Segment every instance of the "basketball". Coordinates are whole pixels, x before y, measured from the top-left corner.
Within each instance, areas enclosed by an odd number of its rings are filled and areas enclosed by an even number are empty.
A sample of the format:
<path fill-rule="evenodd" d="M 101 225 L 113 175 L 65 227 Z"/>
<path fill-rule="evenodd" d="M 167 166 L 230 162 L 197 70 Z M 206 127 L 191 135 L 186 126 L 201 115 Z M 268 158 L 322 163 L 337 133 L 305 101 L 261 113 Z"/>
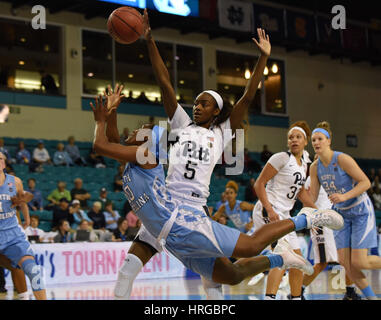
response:
<path fill-rule="evenodd" d="M 109 34 L 113 37 L 116 42 L 123 44 L 130 44 L 136 41 L 141 35 L 143 31 L 143 17 L 136 9 L 129 7 L 120 7 L 111 13 L 108 19 L 107 25 Z"/>

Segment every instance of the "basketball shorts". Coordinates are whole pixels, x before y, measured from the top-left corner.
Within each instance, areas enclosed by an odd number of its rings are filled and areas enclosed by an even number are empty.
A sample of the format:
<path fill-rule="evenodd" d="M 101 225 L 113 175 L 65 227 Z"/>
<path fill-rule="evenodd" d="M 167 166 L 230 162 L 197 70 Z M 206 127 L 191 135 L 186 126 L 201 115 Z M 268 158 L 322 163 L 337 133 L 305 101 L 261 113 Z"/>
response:
<path fill-rule="evenodd" d="M 310 231 L 314 258 L 314 263 L 321 263 L 338 262 L 337 252 L 335 240 L 333 230 L 328 228 L 324 227 L 322 229 L 312 230 Z"/>
<path fill-rule="evenodd" d="M 264 225 L 270 223 L 267 212 L 263 207 L 261 202 L 258 200 L 254 207 L 252 214 L 254 232 L 256 231 Z M 291 246 L 293 250 L 300 250 L 301 248 L 297 235 L 295 231 L 293 231 L 282 238 L 287 240 Z M 280 210 L 273 206 L 274 211 L 279 215 L 281 221 L 290 218 L 289 212 L 284 212 Z M 275 246 L 276 242 L 274 244 L 269 246 L 265 249 L 269 249 Z"/>
<path fill-rule="evenodd" d="M 214 265 L 216 258 L 221 257 L 231 257 L 241 232 L 237 230 L 218 223 L 209 217 L 202 206 L 197 207 L 182 203 L 179 205 L 177 217 L 165 241 L 165 249 L 167 250 L 178 259 L 189 269 L 212 281 Z M 162 250 L 161 245 L 149 232 L 146 228 L 142 226 L 138 234 L 140 240 L 146 242 L 159 251 Z"/>
<path fill-rule="evenodd" d="M 0 231 L 0 254 L 2 254 L 11 260 L 12 267 L 16 268 L 18 264 L 22 257 L 27 256 L 34 256 L 34 252 L 30 244 L 27 239 L 27 237 L 22 227 L 18 225 L 19 226 L 4 231 Z"/>
<path fill-rule="evenodd" d="M 332 208 L 343 216 L 344 220 L 344 225 L 342 229 L 334 231 L 335 240 L 337 249 L 347 248 L 358 249 L 368 249 L 378 247 L 377 236 L 376 221 L 374 209 L 370 199 L 368 197 L 363 202 L 352 208 L 345 210 L 341 210 L 338 208 Z"/>

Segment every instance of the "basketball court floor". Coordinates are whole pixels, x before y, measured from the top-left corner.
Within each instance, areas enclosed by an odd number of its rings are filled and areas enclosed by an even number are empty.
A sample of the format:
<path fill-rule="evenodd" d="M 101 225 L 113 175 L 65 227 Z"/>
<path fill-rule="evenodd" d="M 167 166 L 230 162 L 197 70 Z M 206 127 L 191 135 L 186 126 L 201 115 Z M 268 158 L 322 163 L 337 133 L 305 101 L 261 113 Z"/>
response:
<path fill-rule="evenodd" d="M 172 278 L 170 279 L 144 280 L 136 281 L 132 293 L 132 299 L 141 300 L 205 300 L 205 295 L 199 278 Z M 88 283 L 49 287 L 47 289 L 47 296 L 49 300 L 113 300 L 113 294 L 114 282 L 94 282 Z M 345 288 L 345 279 L 344 274 L 337 269 L 323 271 L 306 290 L 306 298 L 309 300 L 341 300 L 344 294 Z M 253 286 L 248 285 L 249 279 L 247 279 L 240 284 L 235 286 L 223 286 L 223 292 L 226 300 L 263 300 L 266 286 L 266 276 Z M 379 299 L 381 298 L 381 270 L 365 271 L 368 279 Z M 17 298 L 13 294 L 13 285 L 8 281 L 6 285 L 8 293 L 0 293 L 0 300 L 12 300 Z M 289 291 L 289 286 L 285 280 L 286 284 L 278 291 L 277 299 L 285 300 Z M 34 299 L 32 294 L 30 291 L 30 299 Z"/>

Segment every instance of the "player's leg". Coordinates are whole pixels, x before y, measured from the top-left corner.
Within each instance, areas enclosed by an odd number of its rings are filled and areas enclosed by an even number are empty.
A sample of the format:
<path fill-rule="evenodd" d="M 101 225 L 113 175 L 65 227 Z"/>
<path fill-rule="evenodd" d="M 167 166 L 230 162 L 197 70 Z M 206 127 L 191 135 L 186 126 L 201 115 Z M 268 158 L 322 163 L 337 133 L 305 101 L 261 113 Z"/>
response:
<path fill-rule="evenodd" d="M 118 300 L 127 300 L 130 298 L 134 281 L 143 267 L 160 249 L 155 238 L 147 231 L 143 225 L 142 225 L 137 236 L 134 240 L 122 265 L 118 272 L 118 276 L 114 291 L 114 297 Z"/>
<path fill-rule="evenodd" d="M 18 296 L 20 300 L 28 300 L 27 287 L 25 276 L 24 272 L 20 269 L 12 267 L 11 261 L 5 256 L 4 255 L 0 255 L 0 266 L 5 268 L 11 271 L 12 280 L 15 288 L 18 294 Z"/>
<path fill-rule="evenodd" d="M 311 284 L 316 277 L 327 267 L 328 263 L 324 262 L 318 262 L 320 263 L 316 263 L 313 267 L 314 269 L 314 273 L 311 275 L 304 275 L 303 280 L 303 286 L 306 287 Z"/>
<path fill-rule="evenodd" d="M 270 270 L 270 271 L 268 275 L 267 282 L 265 300 L 274 300 L 276 299 L 276 295 L 278 291 L 281 282 L 284 275 L 285 270 L 282 270 L 278 268 L 277 268 Z"/>
<path fill-rule="evenodd" d="M 297 269 L 292 268 L 290 269 L 289 270 L 289 282 L 290 286 L 291 300 L 294 299 L 301 299 L 302 288 L 303 280 L 303 272 Z M 298 249 L 293 251 L 295 252 L 295 253 L 301 256 L 303 256 L 301 251 L 302 250 Z"/>
<path fill-rule="evenodd" d="M 33 256 L 25 255 L 19 260 L 18 264 L 22 269 L 27 277 L 29 278 L 34 296 L 35 296 L 36 300 L 47 300 L 46 293 L 45 284 L 42 275 L 41 269 L 39 265 L 37 265 Z"/>
<path fill-rule="evenodd" d="M 255 231 L 253 235 L 249 236 L 245 234 L 241 234 L 237 242 L 232 255 L 234 257 L 251 257 L 257 255 L 269 245 L 292 231 L 298 231 L 306 228 L 310 228 L 316 226 L 326 226 L 334 229 L 343 227 L 343 219 L 339 214 L 332 210 L 316 210 L 312 208 L 308 208 L 304 207 L 296 217 L 291 218 L 263 225 L 262 227 Z"/>

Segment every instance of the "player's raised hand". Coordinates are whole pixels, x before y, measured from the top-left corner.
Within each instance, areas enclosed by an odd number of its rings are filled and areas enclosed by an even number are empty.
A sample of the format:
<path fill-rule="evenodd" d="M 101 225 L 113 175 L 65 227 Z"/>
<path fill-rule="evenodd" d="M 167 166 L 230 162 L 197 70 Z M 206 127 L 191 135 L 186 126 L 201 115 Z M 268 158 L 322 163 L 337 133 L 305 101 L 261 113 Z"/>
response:
<path fill-rule="evenodd" d="M 93 111 L 94 116 L 94 120 L 97 122 L 106 122 L 108 117 L 109 113 L 105 104 L 106 101 L 103 100 L 104 96 L 100 95 L 95 98 L 95 107 L 94 105 L 91 101 L 90 104 L 90 105 Z"/>
<path fill-rule="evenodd" d="M 258 28 L 257 27 L 258 40 L 260 41 L 258 41 L 254 38 L 252 38 L 252 39 L 257 46 L 260 51 L 262 55 L 269 56 L 271 52 L 271 46 L 270 42 L 269 37 L 265 32 L 264 29 Z"/>
<path fill-rule="evenodd" d="M 114 89 L 113 91 L 110 85 L 108 85 L 107 90 L 107 95 L 106 92 L 102 92 L 106 98 L 106 106 L 109 114 L 114 110 L 116 110 L 125 96 L 122 92 L 122 91 L 124 87 L 123 85 L 116 84 Z"/>
<path fill-rule="evenodd" d="M 147 9 L 144 9 L 143 20 L 143 32 L 144 38 L 149 41 L 152 36 L 149 20 Z"/>

